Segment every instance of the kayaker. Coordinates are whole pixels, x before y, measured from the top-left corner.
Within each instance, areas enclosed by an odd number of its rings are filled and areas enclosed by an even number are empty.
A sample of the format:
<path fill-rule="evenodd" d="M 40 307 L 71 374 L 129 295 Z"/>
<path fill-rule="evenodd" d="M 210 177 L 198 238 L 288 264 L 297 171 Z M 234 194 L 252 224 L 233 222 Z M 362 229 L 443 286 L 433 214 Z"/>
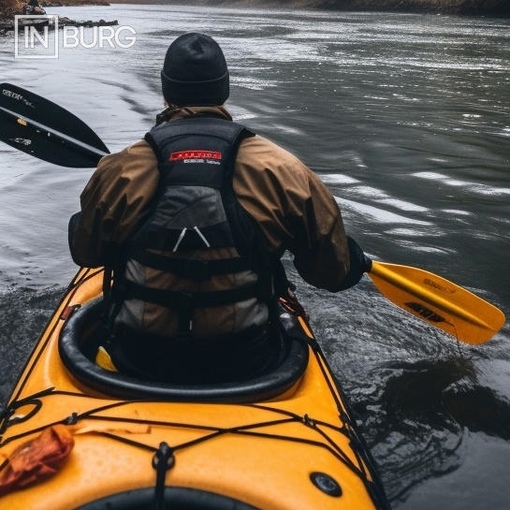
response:
<path fill-rule="evenodd" d="M 69 239 L 73 259 L 79 266 L 112 268 L 114 284 L 106 295 L 111 337 L 108 348 L 117 369 L 127 374 L 160 381 L 196 383 L 237 380 L 265 372 L 281 348 L 272 333 L 274 296 L 287 284 L 279 260 L 287 249 L 293 256 L 294 266 L 305 281 L 318 288 L 336 293 L 357 283 L 367 268 L 363 252 L 352 238 L 347 238 L 338 204 L 321 180 L 306 165 L 280 146 L 234 122 L 224 105 L 229 95 L 229 72 L 222 49 L 210 36 L 189 32 L 177 38 L 167 50 L 161 74 L 162 92 L 167 106 L 145 138 L 115 154 L 104 156 L 81 195 L 81 211 L 71 218 Z"/>

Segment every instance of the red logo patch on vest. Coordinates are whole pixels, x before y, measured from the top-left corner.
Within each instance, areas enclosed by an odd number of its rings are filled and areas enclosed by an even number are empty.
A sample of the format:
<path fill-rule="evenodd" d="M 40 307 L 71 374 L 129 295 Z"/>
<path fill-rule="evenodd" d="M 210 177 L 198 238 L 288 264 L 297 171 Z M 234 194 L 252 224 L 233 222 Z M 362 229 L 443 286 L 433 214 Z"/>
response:
<path fill-rule="evenodd" d="M 174 162 L 178 161 L 199 162 L 196 160 L 216 160 L 218 161 L 222 159 L 222 153 L 218 151 L 202 150 L 187 150 L 181 151 L 172 152 L 169 157 L 169 161 L 173 161 Z"/>

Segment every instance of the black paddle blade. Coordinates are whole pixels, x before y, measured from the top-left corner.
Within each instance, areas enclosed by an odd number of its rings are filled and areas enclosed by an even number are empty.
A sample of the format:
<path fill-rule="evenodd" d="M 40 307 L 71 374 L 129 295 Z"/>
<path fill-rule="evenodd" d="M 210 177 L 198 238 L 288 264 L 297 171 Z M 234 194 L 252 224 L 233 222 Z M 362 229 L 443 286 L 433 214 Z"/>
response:
<path fill-rule="evenodd" d="M 59 165 L 78 168 L 84 168 L 96 166 L 100 158 L 109 152 L 106 146 L 94 131 L 73 114 L 52 102 L 19 87 L 9 84 L 0 84 L 0 140 L 17 149 L 43 160 Z"/>
<path fill-rule="evenodd" d="M 103 142 L 95 132 L 79 118 L 67 110 L 52 102 L 34 93 L 17 86 L 6 83 L 0 85 L 1 92 L 0 97 L 0 107 L 7 109 L 56 131 L 60 132 L 85 144 L 94 147 L 103 152 L 108 152 L 107 148 Z"/>

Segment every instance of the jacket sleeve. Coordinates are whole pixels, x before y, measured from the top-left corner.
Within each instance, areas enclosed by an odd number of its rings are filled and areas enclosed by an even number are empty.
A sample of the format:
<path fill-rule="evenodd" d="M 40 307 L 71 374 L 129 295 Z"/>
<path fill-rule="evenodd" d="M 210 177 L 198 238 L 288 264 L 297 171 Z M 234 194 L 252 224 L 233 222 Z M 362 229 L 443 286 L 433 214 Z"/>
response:
<path fill-rule="evenodd" d="M 96 170 L 80 196 L 81 211 L 73 216 L 69 224 L 69 242 L 72 258 L 79 266 L 96 267 L 110 263 L 121 245 L 136 228 L 147 212 L 158 183 L 159 177 L 156 158 L 150 146 L 143 140 L 118 153 L 109 155 L 101 159 Z"/>
<path fill-rule="evenodd" d="M 316 174 L 289 152 L 261 137 L 257 136 L 244 141 L 239 151 L 234 182 L 234 187 L 242 205 L 261 226 L 270 251 L 282 254 L 286 249 L 294 255 L 294 265 L 303 279 L 316 287 L 336 292 L 344 288 L 342 284 L 350 270 L 349 248 L 341 214 L 338 204 L 328 189 Z"/>
<path fill-rule="evenodd" d="M 295 226 L 293 238 L 289 246 L 289 250 L 294 256 L 294 265 L 303 279 L 314 286 L 334 292 L 344 289 L 343 283 L 350 271 L 350 262 L 348 242 L 340 210 L 335 199 L 316 174 L 307 169 L 305 172 L 308 183 L 308 195 L 302 204 L 302 213 L 294 217 Z M 299 203 L 290 208 L 299 208 Z"/>

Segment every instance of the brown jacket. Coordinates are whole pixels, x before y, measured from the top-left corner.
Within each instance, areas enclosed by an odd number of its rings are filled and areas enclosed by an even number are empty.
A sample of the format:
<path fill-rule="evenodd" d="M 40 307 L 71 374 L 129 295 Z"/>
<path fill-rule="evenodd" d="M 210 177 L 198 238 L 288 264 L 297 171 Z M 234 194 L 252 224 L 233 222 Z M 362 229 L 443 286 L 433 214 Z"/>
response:
<path fill-rule="evenodd" d="M 342 281 L 349 270 L 349 255 L 343 223 L 337 203 L 321 180 L 304 164 L 287 151 L 261 136 L 244 139 L 239 149 L 234 173 L 233 186 L 241 206 L 260 224 L 269 252 L 280 256 L 287 250 L 293 254 L 295 267 L 304 280 L 317 287 L 334 292 L 339 290 Z M 147 142 L 140 141 L 117 153 L 104 157 L 81 195 L 81 215 L 71 240 L 71 250 L 75 261 L 82 266 L 102 266 L 106 261 L 106 246 L 120 245 L 130 237 L 147 211 L 158 185 L 159 173 L 155 154 Z M 212 112 L 231 121 L 229 113 L 222 107 L 208 108 L 182 108 L 169 114 L 169 120 Z M 199 330 L 208 332 L 224 329 L 219 323 L 216 328 L 210 323 L 220 319 L 216 314 L 208 314 Z M 161 311 L 154 310 L 149 314 L 156 322 Z M 168 331 L 168 324 L 162 325 L 155 329 Z"/>

